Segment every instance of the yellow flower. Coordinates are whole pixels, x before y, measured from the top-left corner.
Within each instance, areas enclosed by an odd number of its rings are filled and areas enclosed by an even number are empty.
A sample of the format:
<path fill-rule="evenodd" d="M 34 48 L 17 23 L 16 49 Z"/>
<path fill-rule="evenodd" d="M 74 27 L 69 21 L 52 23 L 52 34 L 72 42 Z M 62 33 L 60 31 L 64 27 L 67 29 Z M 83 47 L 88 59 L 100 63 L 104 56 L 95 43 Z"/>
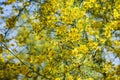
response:
<path fill-rule="evenodd" d="M 91 3 L 95 3 L 97 1 L 95 0 L 90 0 Z"/>
<path fill-rule="evenodd" d="M 71 14 L 72 16 L 73 14 L 73 21 L 76 17 L 77 19 L 80 14 L 80 10 L 79 7 L 74 7 L 73 9 L 72 7 Z"/>
<path fill-rule="evenodd" d="M 78 53 L 78 49 L 76 48 L 75 47 L 72 51 L 72 53 L 73 55 Z"/>
<path fill-rule="evenodd" d="M 29 6 L 31 4 L 29 2 L 25 2 L 24 4 L 25 6 Z"/>
<path fill-rule="evenodd" d="M 76 79 L 79 80 L 83 80 L 80 78 Z"/>
<path fill-rule="evenodd" d="M 8 0 L 8 2 L 6 3 L 10 4 L 14 2 L 16 2 L 16 0 Z"/>
<path fill-rule="evenodd" d="M 72 28 L 68 34 L 68 38 L 73 42 L 75 42 L 79 40 L 81 36 L 81 34 L 79 34 L 77 29 L 76 28 Z"/>
<path fill-rule="evenodd" d="M 106 42 L 106 39 L 104 39 L 100 38 L 100 43 L 103 44 Z"/>
<path fill-rule="evenodd" d="M 112 65 L 110 64 L 105 64 L 103 70 L 105 73 L 109 73 L 112 68 Z"/>
<path fill-rule="evenodd" d="M 85 45 L 80 45 L 79 49 L 78 47 L 79 52 L 84 53 L 88 53 L 88 47 Z"/>
<path fill-rule="evenodd" d="M 62 80 L 60 78 L 56 78 L 55 80 Z"/>
<path fill-rule="evenodd" d="M 74 1 L 75 0 L 69 0 L 67 1 L 66 2 L 66 7 L 71 7 L 73 5 Z"/>
<path fill-rule="evenodd" d="M 120 14 L 117 9 L 115 9 L 113 10 L 114 16 L 115 18 L 119 18 L 120 16 Z"/>
<path fill-rule="evenodd" d="M 92 50 L 96 48 L 97 48 L 98 44 L 97 42 L 90 42 L 87 44 L 90 49 Z"/>
<path fill-rule="evenodd" d="M 78 20 L 77 24 L 76 25 L 78 29 L 78 30 L 82 32 L 83 30 L 83 25 L 84 21 L 82 20 Z"/>
<path fill-rule="evenodd" d="M 4 62 L 4 59 L 1 53 L 0 55 L 0 62 Z"/>
<path fill-rule="evenodd" d="M 26 18 L 26 14 L 22 14 L 21 18 L 24 19 Z"/>
<path fill-rule="evenodd" d="M 67 78 L 67 80 L 73 80 L 73 76 L 69 75 Z"/>
<path fill-rule="evenodd" d="M 119 45 L 120 47 L 120 41 L 115 40 L 114 42 L 113 40 L 114 45 L 118 47 Z"/>
<path fill-rule="evenodd" d="M 86 80 L 95 80 L 93 78 L 89 78 Z"/>
<path fill-rule="evenodd" d="M 73 80 L 73 76 L 71 74 L 67 73 L 66 72 L 67 79 L 65 80 Z"/>

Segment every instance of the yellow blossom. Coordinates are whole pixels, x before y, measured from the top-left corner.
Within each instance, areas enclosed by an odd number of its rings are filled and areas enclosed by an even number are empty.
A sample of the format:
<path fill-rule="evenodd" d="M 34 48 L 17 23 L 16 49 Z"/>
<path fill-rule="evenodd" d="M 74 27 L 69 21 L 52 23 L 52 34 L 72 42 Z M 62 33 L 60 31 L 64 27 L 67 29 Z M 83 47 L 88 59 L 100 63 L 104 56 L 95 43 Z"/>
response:
<path fill-rule="evenodd" d="M 8 0 L 8 2 L 6 3 L 10 4 L 14 2 L 16 2 L 16 0 Z"/>
<path fill-rule="evenodd" d="M 56 78 L 55 80 L 62 80 L 60 78 Z"/>
<path fill-rule="evenodd" d="M 78 53 L 78 49 L 76 47 L 73 51 L 72 49 L 72 54 L 74 55 Z"/>
<path fill-rule="evenodd" d="M 27 17 L 26 14 L 22 14 L 21 17 L 23 19 L 25 19 Z"/>
<path fill-rule="evenodd" d="M 114 15 L 115 19 L 120 17 L 120 13 L 118 11 L 120 10 L 114 9 Z"/>
<path fill-rule="evenodd" d="M 80 47 L 78 49 L 79 52 L 84 53 L 88 53 L 88 47 L 85 45 L 80 45 Z"/>

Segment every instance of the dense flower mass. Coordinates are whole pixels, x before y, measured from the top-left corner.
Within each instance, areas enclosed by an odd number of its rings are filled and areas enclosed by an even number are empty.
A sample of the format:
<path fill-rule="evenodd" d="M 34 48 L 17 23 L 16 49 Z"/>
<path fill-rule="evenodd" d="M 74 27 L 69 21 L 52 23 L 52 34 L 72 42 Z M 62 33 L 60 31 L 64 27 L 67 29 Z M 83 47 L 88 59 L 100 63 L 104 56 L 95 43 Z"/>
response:
<path fill-rule="evenodd" d="M 17 0 L 9 0 L 3 5 L 15 5 L 11 8 L 15 14 L 6 18 L 3 15 L 3 19 L 5 19 L 6 23 L 4 27 L 4 32 L 0 34 L 0 80 L 19 80 L 17 79 L 26 80 L 30 79 L 33 80 L 120 80 L 120 64 L 114 65 L 115 59 L 120 57 L 120 0 Z M 15 30 L 17 34 L 14 36 L 9 34 L 15 33 Z M 16 6 L 16 4 L 20 4 L 23 6 Z M 108 59 L 106 56 L 110 56 Z M 34 8 L 36 9 L 31 9 Z"/>

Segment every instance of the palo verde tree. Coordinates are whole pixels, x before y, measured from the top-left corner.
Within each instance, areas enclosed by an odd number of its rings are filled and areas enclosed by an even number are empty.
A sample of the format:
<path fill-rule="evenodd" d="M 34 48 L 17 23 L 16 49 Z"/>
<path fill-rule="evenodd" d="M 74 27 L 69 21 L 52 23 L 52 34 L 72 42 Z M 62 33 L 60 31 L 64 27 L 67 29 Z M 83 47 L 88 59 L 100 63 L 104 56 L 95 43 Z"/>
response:
<path fill-rule="evenodd" d="M 120 65 L 115 66 L 113 63 L 116 58 L 120 58 L 120 0 L 9 0 L 0 4 L 1 5 L 0 10 L 1 14 L 5 14 L 2 5 L 6 6 L 13 5 L 11 10 L 13 14 L 7 17 L 4 15 L 0 16 L 0 18 L 4 20 L 6 24 L 1 30 L 0 37 L 0 80 L 15 80 L 19 79 L 24 80 L 78 80 L 120 80 Z M 115 58 L 107 61 L 105 55 L 109 55 L 108 52 L 111 52 Z"/>

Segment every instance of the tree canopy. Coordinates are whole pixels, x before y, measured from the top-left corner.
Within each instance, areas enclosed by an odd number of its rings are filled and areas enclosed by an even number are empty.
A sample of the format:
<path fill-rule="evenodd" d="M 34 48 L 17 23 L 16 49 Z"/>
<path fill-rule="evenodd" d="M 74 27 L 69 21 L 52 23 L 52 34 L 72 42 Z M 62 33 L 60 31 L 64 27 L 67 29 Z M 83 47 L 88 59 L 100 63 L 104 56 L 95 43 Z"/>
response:
<path fill-rule="evenodd" d="M 0 24 L 0 80 L 58 80 L 120 80 L 120 64 L 113 64 L 116 58 L 120 59 L 120 0 L 8 0 L 5 2 L 0 2 L 0 19 L 4 21 L 5 25 L 2 27 Z M 12 12 L 7 17 L 3 7 L 7 6 L 12 6 L 10 10 L 10 8 L 7 10 Z M 105 56 L 113 57 L 108 59 L 109 58 Z"/>

